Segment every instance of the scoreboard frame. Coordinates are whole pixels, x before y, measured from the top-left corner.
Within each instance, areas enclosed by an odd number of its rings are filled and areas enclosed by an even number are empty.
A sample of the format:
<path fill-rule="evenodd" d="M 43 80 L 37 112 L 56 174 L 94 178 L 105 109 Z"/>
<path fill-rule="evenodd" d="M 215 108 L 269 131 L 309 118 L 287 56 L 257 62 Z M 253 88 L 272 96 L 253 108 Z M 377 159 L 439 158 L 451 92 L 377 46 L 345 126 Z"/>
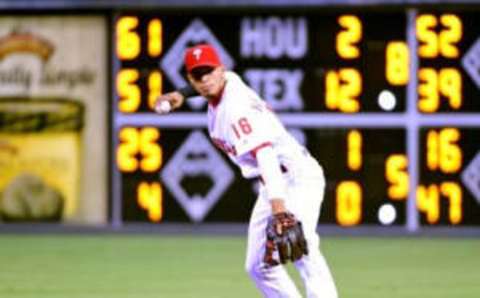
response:
<path fill-rule="evenodd" d="M 406 199 L 406 207 L 405 229 L 410 232 L 419 231 L 422 226 L 419 211 L 417 207 L 417 196 L 416 191 L 419 185 L 420 173 L 420 129 L 425 128 L 447 127 L 462 128 L 480 128 L 480 113 L 461 113 L 452 118 L 452 113 L 440 111 L 432 114 L 422 113 L 417 110 L 418 98 L 418 72 L 421 61 L 419 55 L 410 55 L 409 63 L 408 82 L 405 87 L 405 95 L 406 101 L 405 110 L 391 113 L 379 112 L 361 112 L 352 114 L 325 112 L 308 112 L 304 113 L 280 112 L 279 115 L 283 123 L 288 127 L 293 127 L 302 129 L 315 128 L 369 129 L 378 128 L 404 128 L 406 136 L 405 144 L 408 163 L 408 184 L 410 190 Z M 200 129 L 206 127 L 206 120 L 203 112 L 188 112 L 182 111 L 166 116 L 159 116 L 149 112 L 133 113 L 123 113 L 117 112 L 117 105 L 119 101 L 118 90 L 114 83 L 116 79 L 112 79 L 112 108 L 113 112 L 112 121 L 112 142 L 111 155 L 115 156 L 115 152 L 120 143 L 116 137 L 124 126 L 136 127 L 151 126 L 166 128 L 181 128 Z M 404 12 L 406 16 L 405 41 L 410 53 L 417 53 L 419 45 L 417 37 L 417 18 L 420 13 L 431 12 L 442 13 L 442 10 L 410 8 L 392 11 Z M 112 224 L 120 227 L 125 221 L 123 217 L 122 188 L 121 184 L 122 176 L 117 167 L 117 163 L 113 157 L 112 168 Z M 120 17 L 127 15 L 143 15 L 145 11 L 127 10 L 119 10 L 112 19 L 112 27 L 115 32 L 116 22 Z M 113 78 L 121 68 L 121 61 L 112 56 Z M 222 9 L 214 12 L 214 14 L 225 14 L 240 13 L 230 9 Z M 115 54 L 117 40 L 116 35 L 112 32 L 112 49 Z M 274 10 L 270 15 L 285 15 L 284 10 Z M 319 10 L 309 14 L 332 13 L 327 10 L 317 9 Z M 166 9 L 165 14 L 171 15 L 176 13 Z M 342 10 L 340 14 L 350 14 L 348 10 Z M 358 9 L 358 13 L 362 14 L 366 10 Z M 377 13 L 381 14 L 383 10 L 379 9 Z M 205 12 L 198 10 L 199 15 Z"/>

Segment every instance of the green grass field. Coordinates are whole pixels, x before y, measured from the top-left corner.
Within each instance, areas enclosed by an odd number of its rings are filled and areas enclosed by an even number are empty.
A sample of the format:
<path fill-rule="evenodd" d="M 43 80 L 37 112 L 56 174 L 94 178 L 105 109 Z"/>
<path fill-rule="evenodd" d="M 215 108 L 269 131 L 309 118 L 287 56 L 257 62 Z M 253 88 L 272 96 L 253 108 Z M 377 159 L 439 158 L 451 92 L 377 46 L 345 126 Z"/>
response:
<path fill-rule="evenodd" d="M 231 298 L 260 297 L 244 271 L 243 264 L 245 241 L 243 237 L 198 237 L 149 235 L 137 236 L 128 235 L 66 236 L 13 236 L 1 235 L 0 240 L 0 298 L 121 298 L 186 297 Z M 350 298 L 447 298 L 480 298 L 480 239 L 369 238 L 353 238 L 331 237 L 323 239 L 322 248 L 331 266 L 341 297 Z"/>

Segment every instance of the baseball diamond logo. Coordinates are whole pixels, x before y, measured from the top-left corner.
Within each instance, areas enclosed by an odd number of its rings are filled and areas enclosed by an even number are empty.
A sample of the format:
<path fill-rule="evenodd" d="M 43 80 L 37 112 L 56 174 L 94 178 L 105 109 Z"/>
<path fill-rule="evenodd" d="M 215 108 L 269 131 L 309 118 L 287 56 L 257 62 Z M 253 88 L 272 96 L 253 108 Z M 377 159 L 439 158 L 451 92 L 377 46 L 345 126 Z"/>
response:
<path fill-rule="evenodd" d="M 480 37 L 479 37 L 464 56 L 462 59 L 462 64 L 467 73 L 468 73 L 479 89 L 480 87 Z"/>
<path fill-rule="evenodd" d="M 228 69 L 232 69 L 234 66 L 234 61 L 229 54 L 205 24 L 199 19 L 195 19 L 180 35 L 161 61 L 161 67 L 165 74 L 170 80 L 176 88 L 182 88 L 188 84 L 182 75 L 181 72 L 183 64 L 183 54 L 187 48 L 193 44 L 197 44 L 203 42 L 211 44 L 215 47 L 223 63 Z M 187 100 L 187 103 L 192 109 L 197 110 L 202 109 L 206 103 L 201 97 L 192 97 Z M 199 56 L 202 53 L 198 53 Z"/>
<path fill-rule="evenodd" d="M 201 222 L 212 208 L 217 202 L 234 179 L 234 175 L 232 171 L 201 131 L 194 131 L 176 152 L 174 156 L 165 167 L 161 175 L 162 179 L 169 190 L 177 201 L 187 213 L 191 220 L 195 222 Z M 189 183 L 183 183 L 187 178 L 199 179 L 206 176 L 209 177 L 212 185 L 205 194 L 200 194 L 194 190 L 192 195 L 188 193 L 193 191 L 188 189 Z"/>
<path fill-rule="evenodd" d="M 462 181 L 469 191 L 470 191 L 480 205 L 480 150 L 462 173 L 461 176 Z"/>

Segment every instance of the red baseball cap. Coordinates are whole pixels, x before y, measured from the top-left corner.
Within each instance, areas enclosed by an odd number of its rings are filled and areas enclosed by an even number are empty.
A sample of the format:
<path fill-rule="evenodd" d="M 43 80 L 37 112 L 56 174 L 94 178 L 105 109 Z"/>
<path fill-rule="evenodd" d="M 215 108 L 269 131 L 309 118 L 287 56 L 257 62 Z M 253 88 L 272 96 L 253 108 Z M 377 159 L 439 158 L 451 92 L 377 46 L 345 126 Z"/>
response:
<path fill-rule="evenodd" d="M 191 72 L 194 69 L 201 66 L 208 66 L 215 67 L 223 65 L 220 58 L 214 47 L 208 44 L 202 44 L 191 47 L 186 50 L 184 61 L 186 68 L 187 72 Z"/>

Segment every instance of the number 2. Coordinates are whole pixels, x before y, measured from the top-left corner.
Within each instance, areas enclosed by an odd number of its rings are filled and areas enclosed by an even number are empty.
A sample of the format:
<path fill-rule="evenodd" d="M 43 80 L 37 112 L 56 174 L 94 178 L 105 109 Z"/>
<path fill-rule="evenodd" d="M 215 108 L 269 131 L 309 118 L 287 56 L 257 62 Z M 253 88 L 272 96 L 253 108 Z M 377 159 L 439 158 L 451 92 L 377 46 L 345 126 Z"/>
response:
<path fill-rule="evenodd" d="M 243 133 L 245 135 L 247 135 L 251 133 L 252 132 L 252 128 L 248 121 L 248 119 L 244 117 L 243 117 L 239 119 L 237 125 L 233 124 L 231 125 L 234 132 L 237 138 L 241 138 L 241 133 Z M 239 127 L 240 129 L 237 128 Z"/>

